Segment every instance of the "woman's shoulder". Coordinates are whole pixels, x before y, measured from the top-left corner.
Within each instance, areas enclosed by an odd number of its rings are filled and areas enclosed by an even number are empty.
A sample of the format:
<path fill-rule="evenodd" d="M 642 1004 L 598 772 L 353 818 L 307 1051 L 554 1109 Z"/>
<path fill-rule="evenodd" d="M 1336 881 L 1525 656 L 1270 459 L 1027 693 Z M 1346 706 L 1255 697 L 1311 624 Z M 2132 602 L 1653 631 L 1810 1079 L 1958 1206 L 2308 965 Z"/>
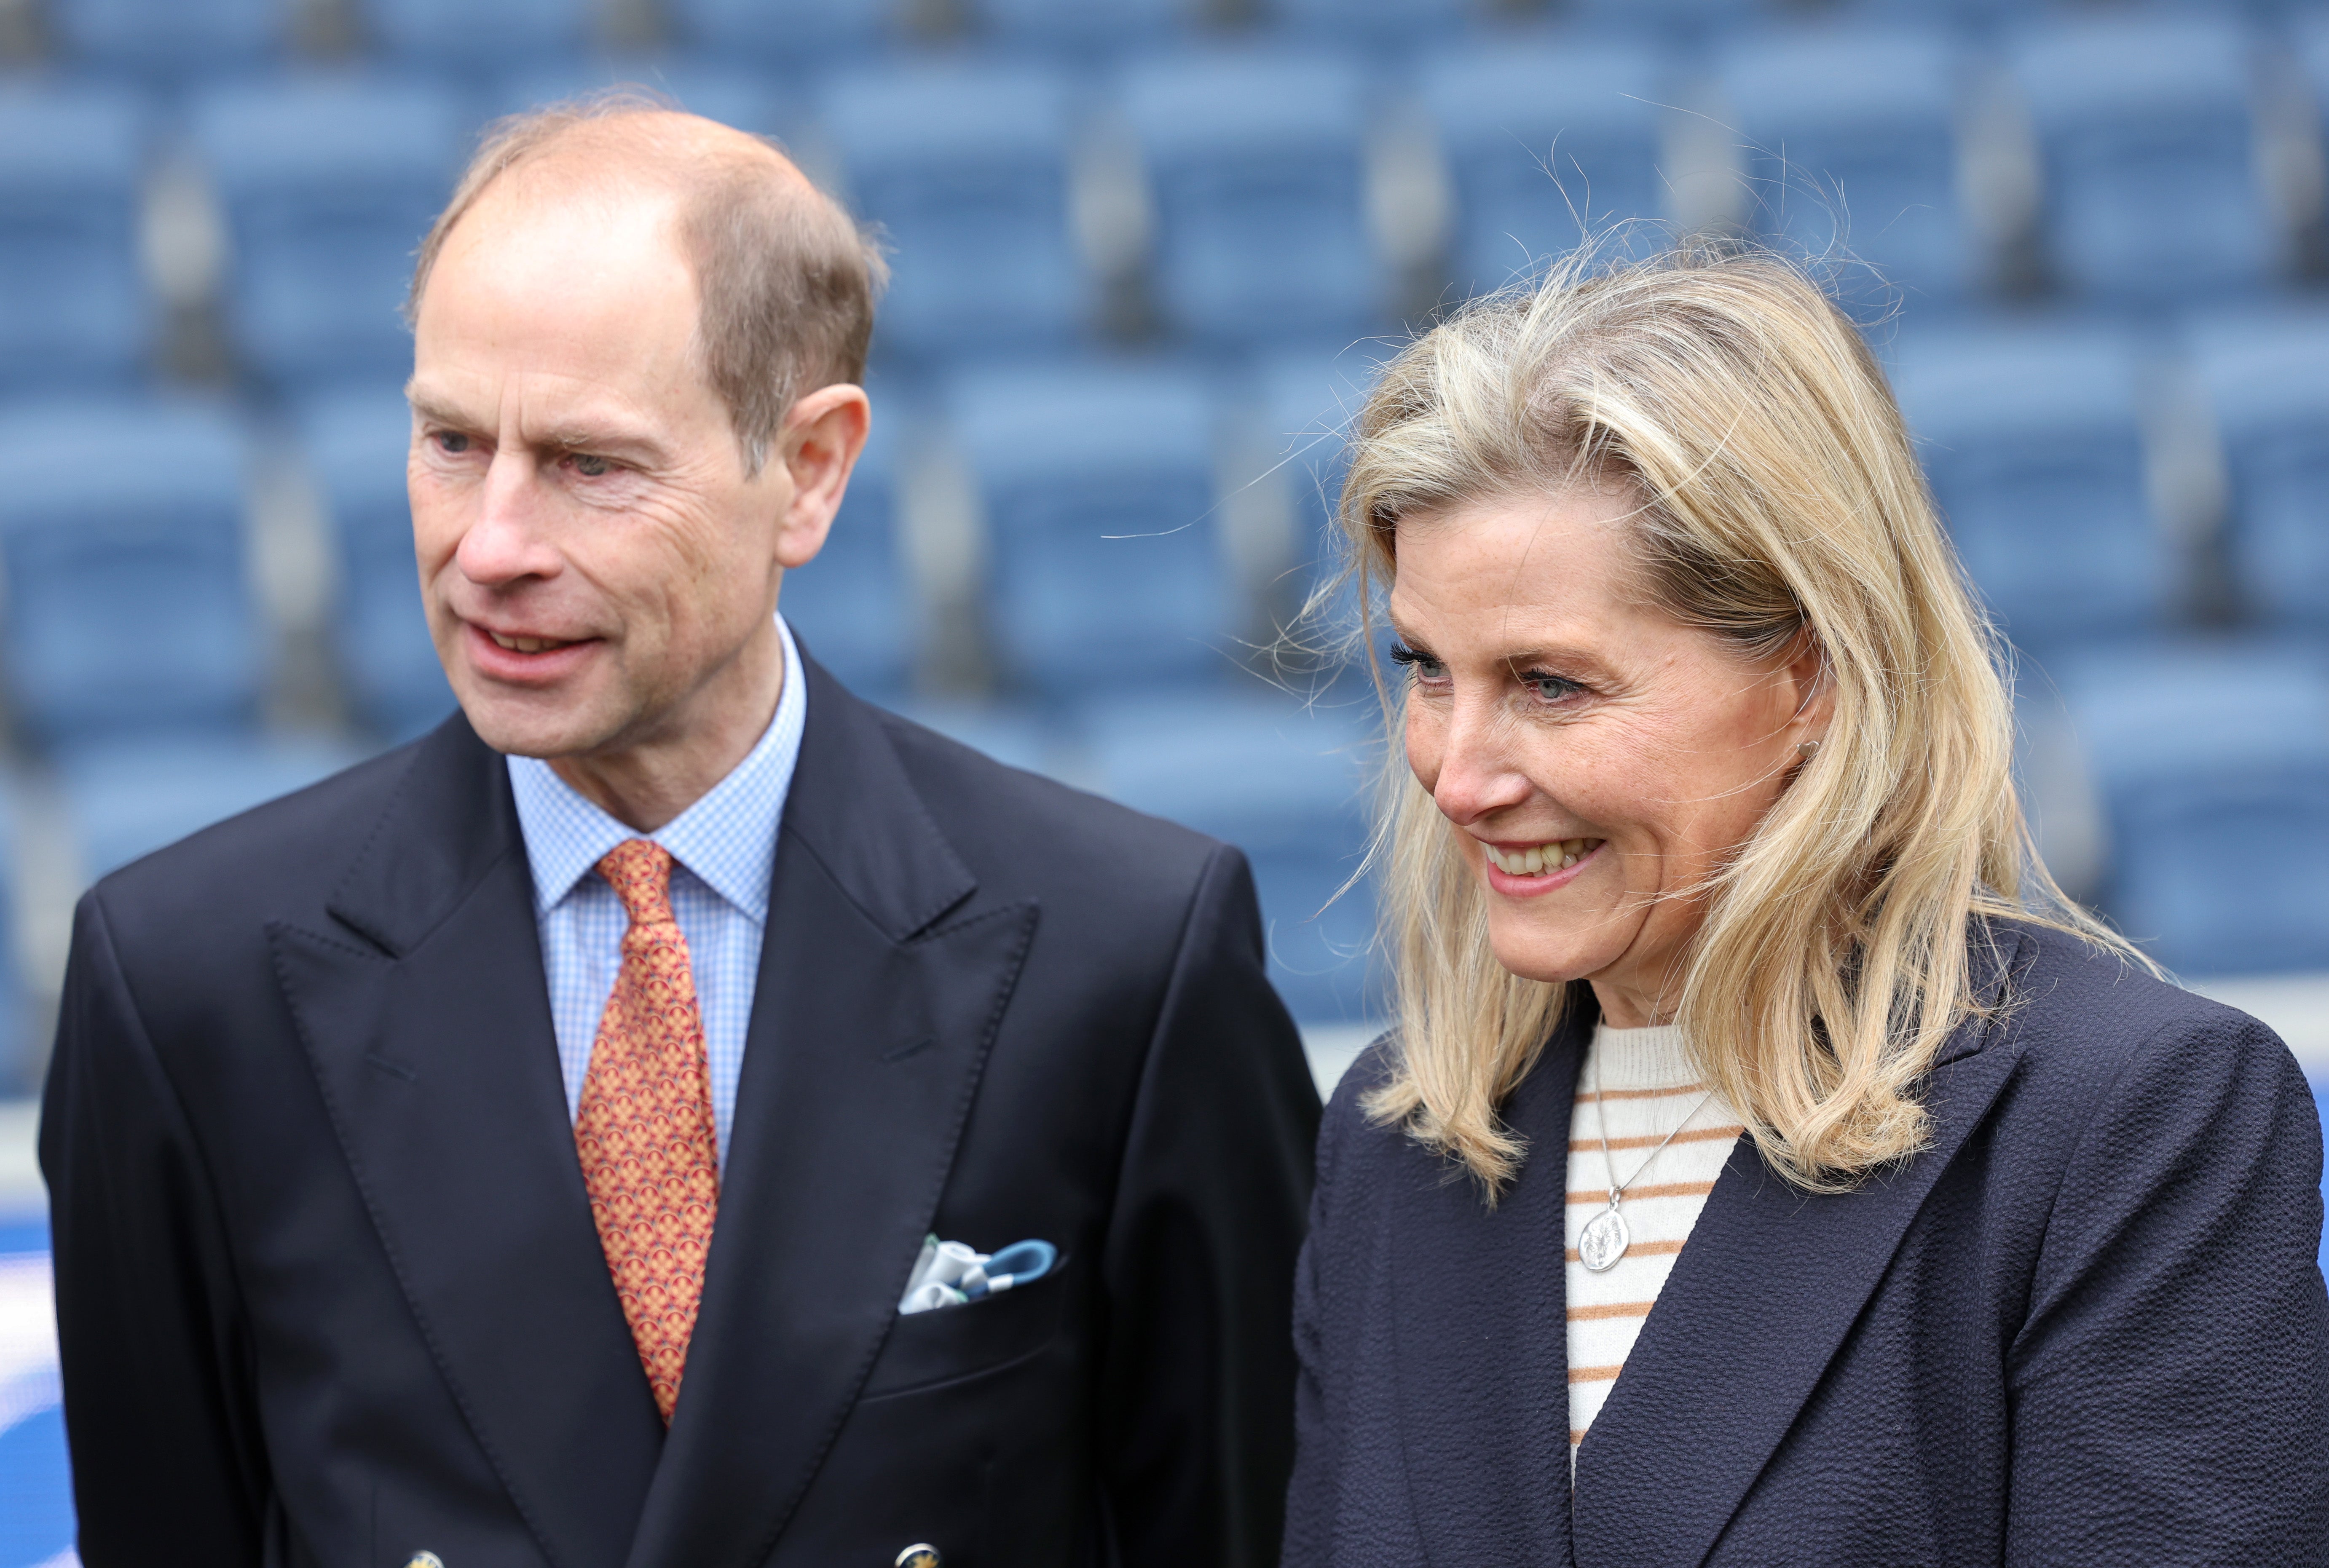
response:
<path fill-rule="evenodd" d="M 2221 1094 L 2238 1085 L 2267 1094 L 2305 1091 L 2304 1080 L 2287 1046 L 2270 1028 L 2250 1015 L 2164 980 L 2131 957 L 2070 932 L 2029 921 L 1991 922 L 1991 945 L 2004 971 L 1993 1013 L 1992 1039 L 2012 1041 L 2026 1080 L 2060 1084 L 2076 1082 L 2101 1091 L 2124 1079 L 2159 1076 L 2198 1094 Z"/>

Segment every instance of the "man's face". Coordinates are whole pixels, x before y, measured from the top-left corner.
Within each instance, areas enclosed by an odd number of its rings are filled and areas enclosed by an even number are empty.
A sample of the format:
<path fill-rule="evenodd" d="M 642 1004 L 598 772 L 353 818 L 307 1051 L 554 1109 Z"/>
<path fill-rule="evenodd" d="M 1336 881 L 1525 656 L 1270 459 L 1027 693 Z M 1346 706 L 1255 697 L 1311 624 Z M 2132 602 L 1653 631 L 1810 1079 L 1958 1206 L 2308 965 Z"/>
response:
<path fill-rule="evenodd" d="M 419 303 L 408 478 L 419 568 L 432 635 L 457 696 L 481 738 L 501 751 L 546 757 L 587 756 L 679 738 L 769 650 L 792 479 L 779 453 L 750 476 L 727 408 L 703 378 L 691 352 L 699 305 L 695 279 L 674 241 L 675 202 L 648 193 L 531 190 L 504 177 L 451 231 Z"/>

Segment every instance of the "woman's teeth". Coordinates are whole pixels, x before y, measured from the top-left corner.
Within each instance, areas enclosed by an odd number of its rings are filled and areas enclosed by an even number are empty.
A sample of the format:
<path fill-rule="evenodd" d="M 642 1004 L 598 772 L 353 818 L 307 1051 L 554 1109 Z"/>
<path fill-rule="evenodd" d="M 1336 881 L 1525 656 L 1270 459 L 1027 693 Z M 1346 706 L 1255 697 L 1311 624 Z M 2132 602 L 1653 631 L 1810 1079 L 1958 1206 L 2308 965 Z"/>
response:
<path fill-rule="evenodd" d="M 1532 876 L 1547 874 L 1572 866 L 1599 846 L 1604 840 L 1582 838 L 1538 844 L 1523 850 L 1505 850 L 1486 843 L 1482 844 L 1488 861 L 1501 871 L 1513 876 Z"/>
<path fill-rule="evenodd" d="M 566 646 L 568 643 L 556 640 L 517 636 L 508 636 L 489 631 L 488 634 L 495 643 L 503 649 L 528 653 L 544 652 Z"/>

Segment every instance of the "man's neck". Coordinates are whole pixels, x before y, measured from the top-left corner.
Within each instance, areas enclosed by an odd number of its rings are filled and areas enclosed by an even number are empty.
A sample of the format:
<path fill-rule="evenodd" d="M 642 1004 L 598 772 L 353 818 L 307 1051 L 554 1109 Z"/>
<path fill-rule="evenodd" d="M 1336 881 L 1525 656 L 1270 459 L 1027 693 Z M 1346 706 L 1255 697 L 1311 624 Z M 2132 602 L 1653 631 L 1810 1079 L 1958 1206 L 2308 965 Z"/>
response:
<path fill-rule="evenodd" d="M 751 648 L 731 667 L 730 677 L 694 693 L 687 705 L 693 710 L 663 735 L 620 749 L 546 759 L 558 777 L 608 814 L 643 834 L 653 833 L 673 821 L 727 777 L 763 737 L 772 721 L 788 676 L 782 639 L 771 619 L 767 634 L 768 649 Z"/>

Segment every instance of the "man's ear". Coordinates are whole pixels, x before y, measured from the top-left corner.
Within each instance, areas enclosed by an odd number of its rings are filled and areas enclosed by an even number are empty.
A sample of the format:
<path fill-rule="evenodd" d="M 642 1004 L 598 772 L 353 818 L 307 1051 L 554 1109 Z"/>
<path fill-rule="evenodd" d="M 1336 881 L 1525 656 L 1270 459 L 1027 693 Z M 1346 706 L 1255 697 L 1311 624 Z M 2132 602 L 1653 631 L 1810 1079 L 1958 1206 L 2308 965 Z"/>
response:
<path fill-rule="evenodd" d="M 768 462 L 783 464 L 792 482 L 792 495 L 779 523 L 777 553 L 778 564 L 787 570 L 806 564 L 820 551 L 843 499 L 850 474 L 864 446 L 870 427 L 870 402 L 862 387 L 836 383 L 806 395 L 796 402 L 779 427 Z"/>

